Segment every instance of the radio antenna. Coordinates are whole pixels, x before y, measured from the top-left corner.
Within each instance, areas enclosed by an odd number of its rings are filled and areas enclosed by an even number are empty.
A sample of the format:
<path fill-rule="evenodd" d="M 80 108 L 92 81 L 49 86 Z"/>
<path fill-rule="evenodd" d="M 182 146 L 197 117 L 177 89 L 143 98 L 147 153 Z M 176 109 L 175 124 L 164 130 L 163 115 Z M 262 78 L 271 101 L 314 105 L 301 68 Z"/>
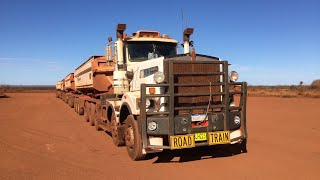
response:
<path fill-rule="evenodd" d="M 184 19 L 183 8 L 181 8 L 181 12 L 182 24 L 182 32 L 184 29 Z"/>

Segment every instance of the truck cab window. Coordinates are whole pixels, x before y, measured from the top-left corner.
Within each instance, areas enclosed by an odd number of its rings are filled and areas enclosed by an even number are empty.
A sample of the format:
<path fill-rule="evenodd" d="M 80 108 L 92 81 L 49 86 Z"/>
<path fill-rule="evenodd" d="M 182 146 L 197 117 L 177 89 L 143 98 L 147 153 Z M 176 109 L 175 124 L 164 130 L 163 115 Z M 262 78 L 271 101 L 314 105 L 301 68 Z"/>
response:
<path fill-rule="evenodd" d="M 164 56 L 176 55 L 177 54 L 176 49 L 176 45 L 175 43 L 157 42 L 128 42 L 127 46 L 128 48 L 129 57 L 131 61 L 142 61 L 156 58 Z"/>

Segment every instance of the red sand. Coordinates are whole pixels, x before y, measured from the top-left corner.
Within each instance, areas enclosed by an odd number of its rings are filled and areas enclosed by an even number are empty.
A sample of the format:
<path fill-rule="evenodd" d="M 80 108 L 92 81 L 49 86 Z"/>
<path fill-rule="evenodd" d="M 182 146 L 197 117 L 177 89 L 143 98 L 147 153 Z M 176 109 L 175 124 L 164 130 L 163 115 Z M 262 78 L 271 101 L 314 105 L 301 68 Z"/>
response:
<path fill-rule="evenodd" d="M 248 153 L 231 156 L 212 148 L 200 149 L 155 155 L 144 161 L 135 162 L 130 159 L 124 147 L 115 147 L 109 135 L 102 131 L 96 132 L 94 128 L 90 126 L 67 105 L 52 93 L 32 93 L 20 94 L 8 94 L 11 98 L 0 98 L 0 179 L 148 179 L 264 179 L 320 179 L 320 119 L 318 113 L 320 113 L 320 99 L 249 97 L 247 117 L 249 138 L 248 143 Z M 176 156 L 170 161 L 169 155 Z"/>

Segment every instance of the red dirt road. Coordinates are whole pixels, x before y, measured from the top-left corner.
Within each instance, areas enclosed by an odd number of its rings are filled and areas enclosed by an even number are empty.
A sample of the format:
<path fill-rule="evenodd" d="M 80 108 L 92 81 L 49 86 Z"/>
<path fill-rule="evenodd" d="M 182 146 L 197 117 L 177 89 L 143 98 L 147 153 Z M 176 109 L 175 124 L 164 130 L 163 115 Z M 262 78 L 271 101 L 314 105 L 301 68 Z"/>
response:
<path fill-rule="evenodd" d="M 135 162 L 130 159 L 124 147 L 115 147 L 109 135 L 102 131 L 97 132 L 85 122 L 83 117 L 78 116 L 69 106 L 59 99 L 55 99 L 55 94 L 38 93 L 28 93 L 24 94 L 8 94 L 11 98 L 0 98 L 0 179 L 148 179 L 264 179 L 320 179 L 320 99 L 273 98 L 261 97 L 249 97 L 247 114 L 249 139 L 248 144 L 248 153 L 233 155 L 222 153 L 220 149 L 206 148 L 155 155 L 144 161 Z M 170 155 L 176 156 L 171 160 L 165 157 Z"/>

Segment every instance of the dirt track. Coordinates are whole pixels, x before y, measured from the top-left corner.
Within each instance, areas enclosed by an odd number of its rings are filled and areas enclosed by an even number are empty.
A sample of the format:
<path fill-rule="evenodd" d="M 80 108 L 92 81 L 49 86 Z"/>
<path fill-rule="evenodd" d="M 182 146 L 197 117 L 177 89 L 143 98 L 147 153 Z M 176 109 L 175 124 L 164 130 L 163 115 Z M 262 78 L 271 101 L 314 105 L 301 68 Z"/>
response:
<path fill-rule="evenodd" d="M 193 151 L 181 151 L 152 156 L 148 160 L 137 162 L 132 162 L 124 148 L 115 147 L 109 135 L 102 131 L 97 132 L 85 122 L 83 117 L 78 116 L 69 106 L 62 101 L 55 98 L 55 94 L 28 93 L 30 94 L 8 94 L 10 98 L 0 98 L 0 179 L 148 179 L 267 179 L 320 179 L 320 120 L 319 116 L 320 108 L 320 99 L 270 98 L 249 97 L 248 102 L 248 126 L 249 138 L 247 154 L 240 154 L 232 156 L 221 152 L 221 150 L 204 148 L 195 150 L 200 151 L 201 158 Z M 166 158 L 170 155 L 176 156 L 171 161 Z"/>

